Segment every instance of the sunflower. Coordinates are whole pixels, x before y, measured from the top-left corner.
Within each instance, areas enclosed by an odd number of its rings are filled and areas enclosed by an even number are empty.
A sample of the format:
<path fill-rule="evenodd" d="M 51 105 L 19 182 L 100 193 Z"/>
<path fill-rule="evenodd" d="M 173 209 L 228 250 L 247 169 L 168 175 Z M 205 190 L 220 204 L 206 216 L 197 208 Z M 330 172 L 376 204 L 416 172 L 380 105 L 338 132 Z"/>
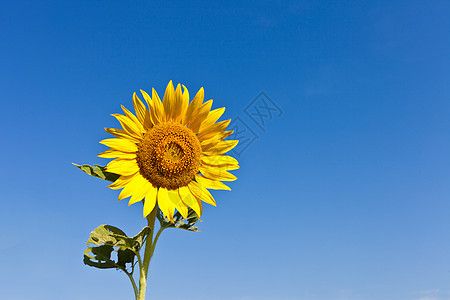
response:
<path fill-rule="evenodd" d="M 123 129 L 105 128 L 106 132 L 112 134 L 115 138 L 106 139 L 99 142 L 111 148 L 97 155 L 104 158 L 116 158 L 107 165 L 106 170 L 121 176 L 108 187 L 112 189 L 122 189 L 117 200 L 130 197 L 129 205 L 143 201 L 143 216 L 145 217 L 158 205 L 163 214 L 172 221 L 176 209 L 186 219 L 189 207 L 194 210 L 200 217 L 202 213 L 202 201 L 215 206 L 216 202 L 207 189 L 232 190 L 221 181 L 233 181 L 237 178 L 227 171 L 239 169 L 238 160 L 224 154 L 236 146 L 239 140 L 224 140 L 234 132 L 226 130 L 231 120 L 217 122 L 226 108 L 211 110 L 212 100 L 204 102 L 204 89 L 200 89 L 190 103 L 188 89 L 183 84 L 183 92 L 179 83 L 175 90 L 171 80 L 166 89 L 162 103 L 154 88 L 151 97 L 144 91 L 140 90 L 148 108 L 143 103 L 134 92 L 133 97 L 135 115 L 123 106 L 124 115 L 112 114 L 119 122 Z"/>

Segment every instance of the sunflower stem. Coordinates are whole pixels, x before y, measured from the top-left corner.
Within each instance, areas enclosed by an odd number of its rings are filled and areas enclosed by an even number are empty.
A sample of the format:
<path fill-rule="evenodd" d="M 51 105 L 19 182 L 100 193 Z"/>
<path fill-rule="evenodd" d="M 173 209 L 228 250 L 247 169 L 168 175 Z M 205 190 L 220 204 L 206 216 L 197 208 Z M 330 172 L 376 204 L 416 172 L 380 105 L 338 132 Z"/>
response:
<path fill-rule="evenodd" d="M 165 228 L 163 227 L 161 227 L 158 231 L 152 244 L 151 248 L 151 252 L 150 256 L 153 256 L 154 251 L 158 240 L 160 236 L 160 235 Z"/>
<path fill-rule="evenodd" d="M 147 216 L 148 225 L 151 229 L 151 233 L 147 238 L 145 246 L 144 258 L 142 266 L 140 268 L 140 272 L 139 291 L 138 300 L 145 300 L 147 281 L 148 270 L 151 257 L 152 257 L 154 248 L 152 247 L 153 241 L 153 237 L 155 226 L 155 222 L 158 206 L 156 205 L 152 212 Z"/>

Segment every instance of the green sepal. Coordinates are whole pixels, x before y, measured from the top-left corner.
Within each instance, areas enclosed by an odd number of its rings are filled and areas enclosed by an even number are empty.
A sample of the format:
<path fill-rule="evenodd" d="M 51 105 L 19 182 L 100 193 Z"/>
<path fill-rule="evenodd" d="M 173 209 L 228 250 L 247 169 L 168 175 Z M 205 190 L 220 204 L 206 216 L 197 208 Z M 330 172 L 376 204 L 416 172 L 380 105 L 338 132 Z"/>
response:
<path fill-rule="evenodd" d="M 158 210 L 157 217 L 159 221 L 162 228 L 177 228 L 186 230 L 191 231 L 198 232 L 198 227 L 194 226 L 200 219 L 194 210 L 190 208 L 188 208 L 188 214 L 187 218 L 183 218 L 183 216 L 178 211 L 174 216 L 174 223 L 170 222 L 167 218 L 166 219 L 161 211 L 162 210 Z"/>
<path fill-rule="evenodd" d="M 109 225 L 101 225 L 91 232 L 91 233 L 87 243 L 87 248 L 84 252 L 84 263 L 87 265 L 103 269 L 108 268 L 117 268 L 126 271 L 126 264 L 129 262 L 134 270 L 134 265 L 135 253 L 139 252 L 144 243 L 151 231 L 150 227 L 144 227 L 135 237 L 128 237 L 123 231 L 116 227 Z M 117 252 L 117 260 L 112 257 L 113 251 Z M 90 244 L 96 245 L 89 247 Z"/>
<path fill-rule="evenodd" d="M 101 179 L 106 180 L 113 182 L 117 180 L 120 176 L 120 175 L 106 171 L 106 167 L 97 165 L 92 166 L 88 165 L 80 165 L 73 163 L 73 164 L 81 170 L 90 175 Z"/>

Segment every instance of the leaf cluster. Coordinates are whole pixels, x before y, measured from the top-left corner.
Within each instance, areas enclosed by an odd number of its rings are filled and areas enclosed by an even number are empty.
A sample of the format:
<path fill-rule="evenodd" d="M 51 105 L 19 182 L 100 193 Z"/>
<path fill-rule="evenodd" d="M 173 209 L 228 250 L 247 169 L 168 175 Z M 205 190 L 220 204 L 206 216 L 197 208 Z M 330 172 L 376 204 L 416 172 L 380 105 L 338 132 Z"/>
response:
<path fill-rule="evenodd" d="M 128 237 L 123 231 L 116 227 L 109 225 L 101 225 L 91 232 L 91 233 L 87 243 L 87 248 L 84 252 L 84 263 L 90 266 L 104 269 L 111 268 L 120 269 L 127 273 L 133 273 L 136 255 L 138 254 L 144 243 L 151 231 L 150 227 L 144 227 L 135 237 Z M 131 272 L 126 271 L 126 263 L 130 263 L 132 268 Z M 117 257 L 112 256 L 115 251 L 117 253 Z"/>
<path fill-rule="evenodd" d="M 190 208 L 188 208 L 188 215 L 186 219 L 178 212 L 174 215 L 174 223 L 170 222 L 163 214 L 160 210 L 158 210 L 157 217 L 160 223 L 162 229 L 163 228 L 177 228 L 186 230 L 191 231 L 198 232 L 198 227 L 194 226 L 200 219 L 194 210 Z"/>

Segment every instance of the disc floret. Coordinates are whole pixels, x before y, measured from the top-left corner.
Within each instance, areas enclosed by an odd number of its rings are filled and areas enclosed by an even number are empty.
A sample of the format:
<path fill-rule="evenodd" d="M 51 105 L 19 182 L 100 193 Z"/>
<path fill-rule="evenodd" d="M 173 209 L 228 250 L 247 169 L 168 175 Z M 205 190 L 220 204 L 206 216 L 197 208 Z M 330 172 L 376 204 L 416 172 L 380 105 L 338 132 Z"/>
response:
<path fill-rule="evenodd" d="M 201 154 L 201 148 L 200 143 L 197 137 L 188 127 L 172 122 L 167 122 L 158 124 L 146 132 L 142 140 L 138 145 L 138 149 L 136 158 L 140 173 L 144 177 L 155 187 L 162 187 L 171 190 L 175 190 L 181 187 L 186 186 L 191 182 L 199 171 Z"/>

